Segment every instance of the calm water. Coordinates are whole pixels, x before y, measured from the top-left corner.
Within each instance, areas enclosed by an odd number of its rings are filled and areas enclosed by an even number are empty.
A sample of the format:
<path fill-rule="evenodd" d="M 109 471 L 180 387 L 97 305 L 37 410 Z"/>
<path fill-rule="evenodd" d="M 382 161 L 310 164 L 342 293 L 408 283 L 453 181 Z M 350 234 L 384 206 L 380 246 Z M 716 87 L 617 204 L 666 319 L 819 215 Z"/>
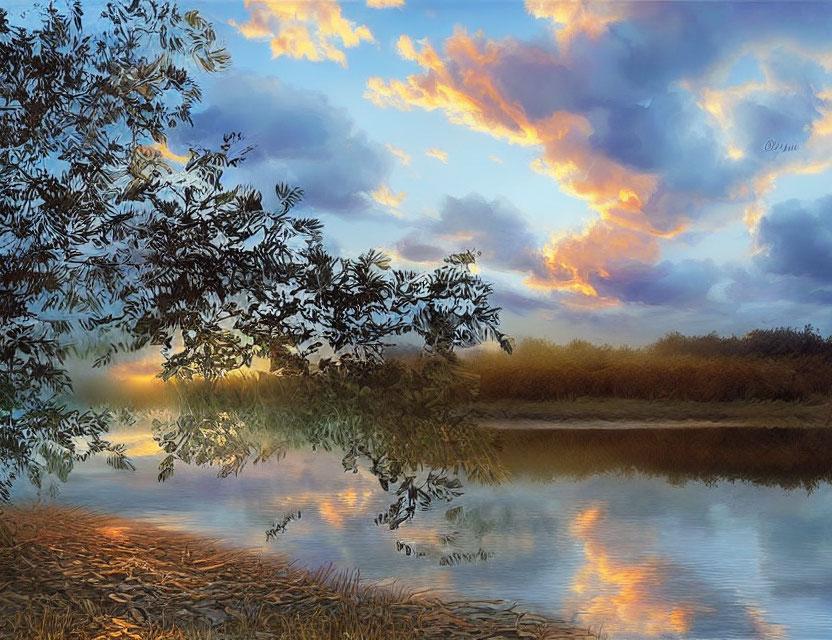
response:
<path fill-rule="evenodd" d="M 816 640 L 832 638 L 832 486 L 823 481 L 812 491 L 729 481 L 670 483 L 660 475 L 595 473 L 579 479 L 550 474 L 514 472 L 511 481 L 496 487 L 465 482 L 465 494 L 449 503 L 434 504 L 395 531 L 374 524 L 373 518 L 392 501 L 370 472 L 344 473 L 340 454 L 302 449 L 290 451 L 285 458 L 247 466 L 238 477 L 218 478 L 215 468 L 178 464 L 174 476 L 162 485 L 157 482 L 158 453 L 148 433 L 130 433 L 135 472 L 118 472 L 96 460 L 77 467 L 57 497 L 41 497 L 148 521 L 173 529 L 194 532 L 270 553 L 287 553 L 308 567 L 331 564 L 344 569 L 359 569 L 363 578 L 375 581 L 395 580 L 410 587 L 480 599 L 503 599 L 609 633 L 610 638 L 680 638 L 726 640 L 734 638 Z M 302 513 L 277 540 L 267 542 L 264 531 L 288 512 Z M 478 553 L 481 549 L 487 557 L 447 566 L 441 563 L 453 553 Z M 17 499 L 33 494 L 29 488 L 17 487 Z"/>

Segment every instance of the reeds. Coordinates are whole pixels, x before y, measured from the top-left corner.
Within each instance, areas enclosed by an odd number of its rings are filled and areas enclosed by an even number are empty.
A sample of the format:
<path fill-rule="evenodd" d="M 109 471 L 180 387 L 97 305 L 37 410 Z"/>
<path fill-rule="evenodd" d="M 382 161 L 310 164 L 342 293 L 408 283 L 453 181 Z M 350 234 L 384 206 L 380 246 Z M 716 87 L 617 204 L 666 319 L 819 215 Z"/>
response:
<path fill-rule="evenodd" d="M 594 637 L 589 634 L 498 602 L 451 602 L 409 595 L 403 591 L 361 585 L 354 574 L 303 570 L 279 559 L 269 560 L 181 534 L 166 532 L 138 522 L 97 516 L 73 508 L 8 509 L 3 517 L 14 538 L 0 546 L 0 638 L 19 640 L 256 640 L 278 639 L 293 640 L 409 640 L 413 639 L 464 640 L 479 638 L 574 640 Z"/>
<path fill-rule="evenodd" d="M 763 400 L 804 401 L 832 393 L 832 346 L 812 333 L 778 330 L 770 332 L 753 332 L 742 338 L 720 338 L 714 335 L 690 338 L 672 334 L 652 345 L 642 348 L 599 346 L 577 340 L 563 346 L 541 339 L 528 339 L 520 343 L 511 357 L 502 353 L 480 352 L 466 361 L 472 371 L 480 376 L 480 399 L 486 401 L 509 399 L 537 401 L 556 400 L 573 400 L 584 397 L 603 397 L 651 400 L 685 400 L 711 402 Z"/>

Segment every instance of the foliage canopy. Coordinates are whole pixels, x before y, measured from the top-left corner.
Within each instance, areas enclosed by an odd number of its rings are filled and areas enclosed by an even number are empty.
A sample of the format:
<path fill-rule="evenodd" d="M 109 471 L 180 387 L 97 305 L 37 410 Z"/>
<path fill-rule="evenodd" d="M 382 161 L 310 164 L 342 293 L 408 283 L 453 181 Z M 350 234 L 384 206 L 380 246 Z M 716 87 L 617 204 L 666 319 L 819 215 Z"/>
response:
<path fill-rule="evenodd" d="M 95 365 L 107 365 L 116 353 L 156 344 L 165 356 L 162 377 L 217 379 L 252 362 L 254 356 L 269 357 L 273 373 L 301 376 L 318 375 L 313 358 L 326 355 L 322 363 L 349 371 L 379 365 L 391 339 L 408 333 L 420 337 L 427 352 L 452 361 L 454 349 L 494 339 L 509 351 L 512 341 L 499 331 L 499 309 L 490 306 L 491 286 L 472 273 L 473 251 L 448 257 L 443 266 L 428 272 L 391 269 L 387 256 L 372 250 L 354 259 L 332 256 L 323 247 L 320 221 L 290 215 L 304 194 L 299 187 L 276 185 L 277 210 L 264 207 L 262 193 L 244 185 L 225 185 L 223 171 L 242 162 L 248 150 L 240 133 L 227 133 L 218 149 L 192 148 L 183 167 L 168 160 L 166 131 L 191 124 L 191 112 L 202 96 L 191 71 L 220 72 L 229 66 L 230 56 L 218 43 L 212 25 L 193 10 L 183 14 L 173 5 L 155 0 L 108 4 L 101 14 L 97 33 L 86 33 L 81 3 L 75 0 L 64 13 L 51 6 L 41 11 L 35 26 L 11 24 L 7 11 L 0 9 L 0 267 L 0 498 L 8 498 L 8 484 L 22 472 L 37 484 L 45 471 L 65 478 L 74 461 L 105 450 L 114 466 L 129 467 L 123 448 L 104 439 L 110 417 L 107 411 L 80 410 L 65 399 L 72 387 L 64 365 L 67 356 L 94 353 Z"/>

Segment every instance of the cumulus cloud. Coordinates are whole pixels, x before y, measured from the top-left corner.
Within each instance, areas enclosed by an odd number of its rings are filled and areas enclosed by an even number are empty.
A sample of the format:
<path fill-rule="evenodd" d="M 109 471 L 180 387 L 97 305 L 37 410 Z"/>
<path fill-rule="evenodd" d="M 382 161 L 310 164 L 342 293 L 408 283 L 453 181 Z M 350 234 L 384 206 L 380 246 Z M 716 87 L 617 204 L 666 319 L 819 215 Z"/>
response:
<path fill-rule="evenodd" d="M 586 304 L 603 305 L 616 304 L 618 300 L 616 296 L 601 296 L 596 285 L 601 281 L 611 278 L 617 264 L 626 261 L 648 264 L 657 260 L 660 252 L 657 241 L 648 234 L 620 227 L 602 220 L 588 226 L 581 234 L 566 233 L 553 237 L 542 250 L 545 271 L 530 279 L 529 284 L 533 287 L 566 291 L 583 295 L 594 299 L 585 301 Z"/>
<path fill-rule="evenodd" d="M 808 322 L 823 328 L 828 326 L 828 307 L 832 302 L 832 194 L 810 202 L 788 200 L 777 204 L 762 213 L 755 234 L 756 253 L 750 264 L 727 264 L 722 269 L 722 277 L 726 284 L 723 294 L 734 314 L 743 309 L 764 313 L 770 324 L 802 326 Z"/>
<path fill-rule="evenodd" d="M 235 179 L 251 183 L 268 194 L 276 182 L 283 181 L 298 185 L 306 191 L 305 206 L 337 215 L 354 215 L 366 213 L 375 206 L 372 193 L 386 183 L 393 168 L 393 160 L 383 145 L 371 141 L 365 132 L 357 129 L 346 111 L 335 107 L 319 92 L 296 89 L 273 78 L 242 74 L 231 74 L 219 78 L 209 91 L 208 108 L 194 115 L 194 128 L 173 130 L 172 141 L 181 146 L 194 143 L 214 148 L 224 132 L 242 131 L 255 148 L 234 175 Z"/>
<path fill-rule="evenodd" d="M 779 204 L 772 208 L 771 212 L 761 219 L 759 226 L 758 241 L 760 252 L 757 256 L 757 262 L 766 271 L 774 274 L 808 278 L 818 283 L 832 285 L 832 195 L 828 195 L 809 204 L 796 200 L 790 200 Z"/>
<path fill-rule="evenodd" d="M 250 39 L 268 39 L 273 58 L 284 56 L 315 61 L 330 60 L 347 67 L 347 60 L 343 48 L 357 47 L 362 41 L 374 42 L 374 38 L 366 25 L 357 25 L 343 16 L 338 0 L 245 0 L 245 6 L 249 12 L 249 19 L 241 25 L 232 20 L 230 24 L 238 29 L 243 36 Z M 368 0 L 368 5 L 372 2 L 385 2 L 385 0 Z"/>
<path fill-rule="evenodd" d="M 434 240 L 425 238 L 425 234 L 421 233 L 417 231 L 413 231 L 396 243 L 394 251 L 392 252 L 395 257 L 410 262 L 428 264 L 439 263 L 444 256 L 448 255 L 452 251 L 447 251 L 436 244 Z"/>
<path fill-rule="evenodd" d="M 511 143 L 541 150 L 531 168 L 556 180 L 562 191 L 584 201 L 598 217 L 582 231 L 555 236 L 543 250 L 547 272 L 533 279 L 534 285 L 610 302 L 650 298 L 627 278 L 669 278 L 667 265 L 658 265 L 665 240 L 707 226 L 714 211 L 728 206 L 753 229 L 765 209 L 765 196 L 783 173 L 817 172 L 832 165 L 832 95 L 830 91 L 832 6 L 819 4 L 804 11 L 789 11 L 774 3 L 601 3 L 530 0 L 526 7 L 532 15 L 549 21 L 556 35 L 549 41 L 524 42 L 509 38 L 496 41 L 458 28 L 439 52 L 426 40 L 415 42 L 405 34 L 396 42 L 399 55 L 421 67 L 421 72 L 399 79 L 369 78 L 365 96 L 379 107 L 442 111 L 451 122 Z M 750 56 L 762 72 L 763 81 L 729 79 L 738 60 Z M 698 285 L 684 295 L 695 300 L 713 278 L 703 262 L 696 274 Z M 770 138 L 799 148 L 791 155 L 766 152 L 765 143 Z"/>
<path fill-rule="evenodd" d="M 573 39 L 582 34 L 594 38 L 599 37 L 609 25 L 622 20 L 627 14 L 628 5 L 624 3 L 608 3 L 590 2 L 586 0 L 527 0 L 525 4 L 529 13 L 537 18 L 551 20 L 556 28 L 556 36 L 561 46 L 567 46 Z"/>

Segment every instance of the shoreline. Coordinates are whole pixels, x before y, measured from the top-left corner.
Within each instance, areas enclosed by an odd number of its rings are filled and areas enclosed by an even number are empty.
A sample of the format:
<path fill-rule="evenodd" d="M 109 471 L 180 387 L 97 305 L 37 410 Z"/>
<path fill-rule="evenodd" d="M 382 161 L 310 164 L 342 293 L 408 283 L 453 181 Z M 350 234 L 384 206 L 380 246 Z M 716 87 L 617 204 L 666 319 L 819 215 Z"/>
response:
<path fill-rule="evenodd" d="M 35 506 L 4 507 L 0 517 L 0 579 L 0 635 L 1 639 L 56 640 L 152 639 L 157 640 L 320 640 L 325 638 L 470 640 L 481 638 L 560 640 L 594 640 L 596 635 L 561 622 L 519 610 L 504 602 L 453 600 L 409 594 L 403 589 L 360 584 L 355 574 L 298 568 L 288 560 L 233 548 L 194 535 L 174 533 L 141 522 L 72 508 Z"/>
<path fill-rule="evenodd" d="M 644 429 L 771 428 L 816 429 L 832 428 L 832 405 L 827 398 L 811 402 L 755 401 L 709 402 L 591 397 L 584 397 L 572 400 L 538 401 L 524 401 L 512 399 L 480 401 L 473 408 L 473 415 L 479 426 L 496 430 L 519 429 L 631 430 Z"/>
<path fill-rule="evenodd" d="M 719 420 L 701 420 L 685 418 L 674 420 L 651 421 L 646 419 L 624 418 L 616 420 L 581 419 L 523 418 L 492 418 L 478 420 L 477 425 L 482 428 L 499 431 L 512 430 L 524 430 L 617 431 L 625 432 L 640 431 L 664 431 L 716 429 L 754 430 L 785 429 L 797 431 L 806 430 L 832 430 L 832 425 L 814 424 L 774 424 L 763 421 Z"/>

